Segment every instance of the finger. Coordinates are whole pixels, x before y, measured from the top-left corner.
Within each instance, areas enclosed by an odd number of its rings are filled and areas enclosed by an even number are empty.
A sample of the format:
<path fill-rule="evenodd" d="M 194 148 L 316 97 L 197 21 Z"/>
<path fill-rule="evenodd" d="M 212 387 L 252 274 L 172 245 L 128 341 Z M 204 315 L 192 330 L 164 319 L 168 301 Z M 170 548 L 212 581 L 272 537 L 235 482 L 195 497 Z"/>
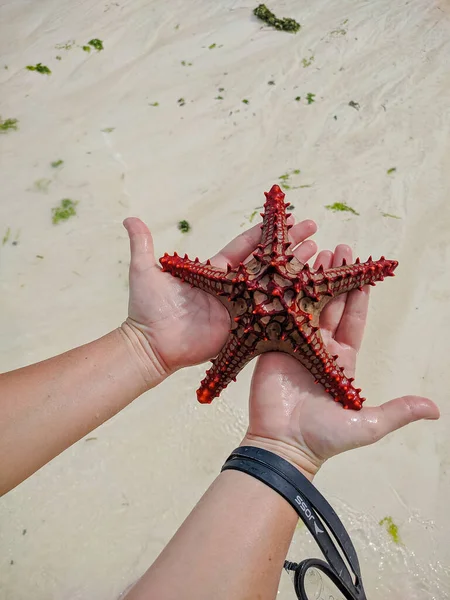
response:
<path fill-rule="evenodd" d="M 342 294 L 335 298 L 327 304 L 322 312 L 320 326 L 330 332 L 332 337 L 334 337 L 341 318 L 343 314 L 347 297 L 347 294 Z M 334 253 L 332 266 L 335 267 L 343 264 L 344 258 L 349 263 L 351 263 L 352 257 L 352 251 L 350 247 L 341 243 L 336 248 Z"/>
<path fill-rule="evenodd" d="M 156 266 L 156 262 L 154 252 L 153 240 L 150 232 L 147 226 L 139 218 L 131 217 L 124 220 L 123 224 L 128 233 L 130 241 L 130 248 L 131 254 L 130 269 L 135 269 L 140 271 L 149 269 Z"/>
<path fill-rule="evenodd" d="M 294 256 L 302 263 L 305 263 L 311 259 L 317 251 L 317 245 L 314 241 L 310 240 L 306 240 L 300 244 L 296 246 L 296 247 L 293 251 Z"/>
<path fill-rule="evenodd" d="M 215 266 L 222 268 L 225 268 L 227 264 L 235 266 L 246 259 L 250 253 L 254 251 L 261 238 L 261 224 L 258 224 L 245 231 L 228 243 L 224 248 L 211 258 L 211 263 Z"/>
<path fill-rule="evenodd" d="M 308 219 L 295 224 L 289 231 L 289 238 L 292 243 L 291 250 L 294 251 L 297 245 L 303 242 L 317 231 L 317 224 L 312 220 Z"/>
<path fill-rule="evenodd" d="M 328 250 L 324 250 L 320 252 L 319 253 L 314 263 L 314 270 L 316 270 L 321 266 L 325 269 L 327 269 L 331 267 L 333 259 L 333 252 Z"/>
<path fill-rule="evenodd" d="M 415 421 L 426 419 L 434 420 L 438 419 L 440 415 L 438 407 L 430 400 L 426 398 L 417 396 L 405 396 L 390 401 L 378 407 L 370 408 L 364 408 L 361 412 L 361 418 L 360 445 L 369 445 L 379 440 L 388 434 Z"/>
<path fill-rule="evenodd" d="M 353 290 L 347 294 L 347 299 L 343 313 L 335 334 L 335 338 L 338 343 L 342 345 L 346 345 L 352 347 L 356 352 L 360 348 L 363 336 L 367 317 L 370 293 L 370 286 L 364 286 L 362 290 Z"/>
<path fill-rule="evenodd" d="M 238 236 L 228 244 L 218 253 L 211 259 L 212 264 L 223 269 L 228 264 L 235 266 L 244 261 L 255 249 L 261 238 L 261 224 L 258 224 Z M 311 220 L 307 220 L 293 226 L 290 232 L 290 238 L 295 245 L 301 242 L 314 233 L 317 228 L 316 224 Z M 291 215 L 287 220 L 288 225 L 294 223 L 294 219 Z"/>

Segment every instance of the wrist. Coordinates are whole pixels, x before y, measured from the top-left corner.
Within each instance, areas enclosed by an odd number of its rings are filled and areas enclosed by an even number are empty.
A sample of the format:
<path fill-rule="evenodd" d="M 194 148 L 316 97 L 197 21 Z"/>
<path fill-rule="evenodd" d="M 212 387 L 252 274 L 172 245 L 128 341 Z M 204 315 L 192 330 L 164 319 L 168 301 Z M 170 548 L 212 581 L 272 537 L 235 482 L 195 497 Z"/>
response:
<path fill-rule="evenodd" d="M 299 470 L 309 481 L 313 480 L 323 462 L 317 460 L 310 456 L 305 452 L 287 443 L 277 440 L 258 436 L 247 432 L 239 446 L 251 446 L 267 450 L 277 455 L 286 460 Z"/>
<path fill-rule="evenodd" d="M 141 330 L 127 320 L 117 330 L 123 342 L 126 347 L 130 357 L 139 373 L 144 383 L 145 389 L 148 390 L 155 387 L 165 379 L 168 375 L 167 371 L 159 361 L 156 353 L 147 338 Z"/>

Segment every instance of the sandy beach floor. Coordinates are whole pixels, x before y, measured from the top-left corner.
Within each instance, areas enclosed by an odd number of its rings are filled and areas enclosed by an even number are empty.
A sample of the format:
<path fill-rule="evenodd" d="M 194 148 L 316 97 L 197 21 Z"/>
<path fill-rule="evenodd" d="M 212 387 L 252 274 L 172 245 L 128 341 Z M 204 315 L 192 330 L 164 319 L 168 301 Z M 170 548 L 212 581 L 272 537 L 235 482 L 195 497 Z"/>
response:
<path fill-rule="evenodd" d="M 358 549 L 369 600 L 444 600 L 450 597 L 450 442 L 450 372 L 448 365 L 450 282 L 450 5 L 448 1 L 276 1 L 269 5 L 278 15 L 296 18 L 303 28 L 295 35 L 268 29 L 251 14 L 256 4 L 242 0 L 182 2 L 178 0 L 50 0 L 11 2 L 0 0 L 0 119 L 18 119 L 17 128 L 0 135 L 0 369 L 4 371 L 37 361 L 94 339 L 118 326 L 127 314 L 128 240 L 121 223 L 126 216 L 139 216 L 151 226 L 158 255 L 175 250 L 205 259 L 258 218 L 264 190 L 283 182 L 296 219 L 314 218 L 320 227 L 315 239 L 322 249 L 348 242 L 360 258 L 385 256 L 400 260 L 396 278 L 374 288 L 366 338 L 360 355 L 358 379 L 371 405 L 408 393 L 430 396 L 441 408 L 441 421 L 416 423 L 373 446 L 340 456 L 325 464 L 315 483 L 338 510 Z M 250 365 L 212 406 L 198 406 L 194 392 L 205 369 L 204 365 L 183 371 L 144 396 L 0 500 L 0 600 L 113 600 L 150 565 L 212 480 L 246 428 Z M 289 557 L 295 559 L 319 554 L 304 528 L 298 528 Z M 75 217 L 53 225 L 52 210 L 65 197 L 77 202 Z M 397 525 L 401 543 L 396 543 L 379 522 L 387 516 Z M 289 578 L 283 574 L 278 598 L 293 599 Z M 82 50 L 92 38 L 103 40 L 104 50 Z M 359 214 L 327 210 L 333 203 L 343 203 Z M 49 67 L 51 75 L 25 69 L 38 63 Z M 176 224 L 184 218 L 192 225 L 188 233 L 180 232 Z"/>

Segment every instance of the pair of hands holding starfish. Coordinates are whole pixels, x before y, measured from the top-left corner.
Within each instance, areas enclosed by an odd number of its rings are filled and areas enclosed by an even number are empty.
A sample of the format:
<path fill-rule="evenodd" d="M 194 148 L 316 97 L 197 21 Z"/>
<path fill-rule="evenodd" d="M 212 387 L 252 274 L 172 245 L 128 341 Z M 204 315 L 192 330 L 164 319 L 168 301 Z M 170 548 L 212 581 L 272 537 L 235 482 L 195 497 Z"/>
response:
<path fill-rule="evenodd" d="M 364 407 L 361 411 L 346 410 L 332 400 L 320 385 L 315 385 L 311 374 L 289 355 L 282 353 L 267 353 L 258 357 L 251 384 L 249 426 L 244 442 L 275 451 L 297 465 L 306 474 L 312 478 L 326 459 L 344 451 L 376 442 L 387 434 L 416 420 L 439 418 L 439 410 L 431 400 L 422 397 L 407 395 L 376 407 Z M 168 375 L 183 367 L 199 364 L 217 355 L 226 340 L 230 326 L 229 313 L 216 298 L 161 271 L 155 258 L 152 237 L 146 225 L 137 218 L 129 218 L 124 223 L 129 235 L 131 250 L 129 315 L 126 323 L 144 336 L 158 362 L 158 370 Z M 321 313 L 320 324 L 322 336 L 330 354 L 339 356 L 338 361 L 349 377 L 354 377 L 356 357 L 362 341 L 368 308 L 369 289 L 351 291 L 332 300 Z M 233 268 L 252 254 L 260 240 L 261 228 L 257 225 L 238 236 L 210 260 L 213 265 L 225 269 L 228 262 Z M 294 225 L 289 232 L 294 255 L 303 263 L 310 261 L 317 252 L 317 246 L 309 237 L 315 233 L 317 226 L 312 220 L 305 220 Z M 352 251 L 348 245 L 338 245 L 334 251 L 319 251 L 314 262 L 314 270 L 321 265 L 326 268 L 352 262 Z"/>

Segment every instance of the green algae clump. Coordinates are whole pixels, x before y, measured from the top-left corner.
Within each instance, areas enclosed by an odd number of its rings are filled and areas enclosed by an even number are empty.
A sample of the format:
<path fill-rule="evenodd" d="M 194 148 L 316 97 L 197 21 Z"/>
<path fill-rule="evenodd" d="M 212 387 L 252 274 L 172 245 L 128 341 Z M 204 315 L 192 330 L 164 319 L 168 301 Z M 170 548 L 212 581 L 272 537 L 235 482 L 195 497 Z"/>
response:
<path fill-rule="evenodd" d="M 379 526 L 385 526 L 387 532 L 392 539 L 395 544 L 402 544 L 399 534 L 398 527 L 393 521 L 392 517 L 388 516 L 379 521 Z"/>
<path fill-rule="evenodd" d="M 39 72 L 40 74 L 44 74 L 49 75 L 52 73 L 50 69 L 46 66 L 41 63 L 37 63 L 35 66 L 29 65 L 25 68 L 28 69 L 26 70 Z"/>
<path fill-rule="evenodd" d="M 61 221 L 65 221 L 72 217 L 76 215 L 75 207 L 79 202 L 66 198 L 61 200 L 60 206 L 52 208 L 52 223 L 55 225 Z"/>
<path fill-rule="evenodd" d="M 265 4 L 261 4 L 256 8 L 254 9 L 253 14 L 264 22 L 278 30 L 293 33 L 297 33 L 301 28 L 300 24 L 291 18 L 278 18 L 267 8 Z"/>
<path fill-rule="evenodd" d="M 0 134 L 6 133 L 11 130 L 17 130 L 18 128 L 18 120 L 13 118 L 9 118 L 5 120 L 0 119 Z"/>
<path fill-rule="evenodd" d="M 104 49 L 103 43 L 102 40 L 98 39 L 94 38 L 96 39 L 92 39 L 88 42 L 89 46 L 91 46 L 97 50 L 98 51 L 100 51 Z"/>
<path fill-rule="evenodd" d="M 182 233 L 186 233 L 190 231 L 191 227 L 187 220 L 181 220 L 178 224 L 178 228 Z"/>
<path fill-rule="evenodd" d="M 331 205 L 326 205 L 325 208 L 336 212 L 340 211 L 343 212 L 349 212 L 355 215 L 359 215 L 359 213 L 351 207 L 347 205 L 344 203 L 337 202 Z"/>

